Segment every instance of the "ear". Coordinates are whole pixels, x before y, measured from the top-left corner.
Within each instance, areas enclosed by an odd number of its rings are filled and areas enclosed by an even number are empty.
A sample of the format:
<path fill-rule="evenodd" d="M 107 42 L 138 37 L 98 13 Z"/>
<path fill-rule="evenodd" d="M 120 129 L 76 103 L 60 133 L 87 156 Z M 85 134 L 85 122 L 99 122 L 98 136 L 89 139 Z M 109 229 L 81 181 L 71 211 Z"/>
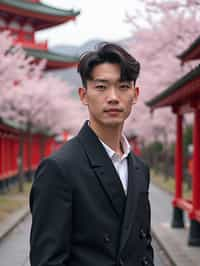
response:
<path fill-rule="evenodd" d="M 87 100 L 87 92 L 86 88 L 82 87 L 80 87 L 78 91 L 80 100 L 84 105 L 88 105 Z"/>
<path fill-rule="evenodd" d="M 135 87 L 134 90 L 134 95 L 132 104 L 136 104 L 139 94 L 140 89 L 138 88 L 140 87 Z"/>

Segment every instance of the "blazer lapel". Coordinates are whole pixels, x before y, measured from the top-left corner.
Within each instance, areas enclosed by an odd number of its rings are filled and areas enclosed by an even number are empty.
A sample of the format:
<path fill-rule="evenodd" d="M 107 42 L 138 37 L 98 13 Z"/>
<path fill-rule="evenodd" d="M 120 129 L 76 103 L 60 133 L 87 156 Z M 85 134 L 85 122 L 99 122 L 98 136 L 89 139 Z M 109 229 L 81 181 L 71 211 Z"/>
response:
<path fill-rule="evenodd" d="M 122 216 L 123 214 L 126 197 L 119 177 L 117 172 L 111 160 L 108 155 L 103 146 L 96 135 L 88 125 L 88 121 L 86 121 L 83 127 L 79 133 L 78 138 L 82 145 L 85 151 L 91 165 L 95 173 L 98 178 L 103 189 L 115 211 L 117 215 Z"/>
<path fill-rule="evenodd" d="M 142 179 L 144 174 L 137 162 L 133 154 L 131 152 L 128 157 L 128 183 L 127 198 L 124 216 L 121 233 L 120 250 L 118 251 L 120 251 L 124 248 L 129 236 L 133 224 L 138 200 L 141 189 L 143 183 Z"/>
<path fill-rule="evenodd" d="M 108 162 L 104 167 L 94 168 L 94 170 L 102 186 L 102 187 L 107 195 L 114 209 L 119 216 L 122 217 L 124 210 L 125 202 L 126 198 L 119 178 L 112 164 L 112 162 Z"/>

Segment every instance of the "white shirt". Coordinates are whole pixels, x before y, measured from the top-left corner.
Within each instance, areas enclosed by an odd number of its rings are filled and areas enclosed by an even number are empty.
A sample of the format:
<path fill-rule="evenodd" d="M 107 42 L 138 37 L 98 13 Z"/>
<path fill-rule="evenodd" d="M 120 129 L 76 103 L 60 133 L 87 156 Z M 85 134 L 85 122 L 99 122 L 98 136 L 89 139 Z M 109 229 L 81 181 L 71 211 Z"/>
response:
<path fill-rule="evenodd" d="M 128 166 L 127 157 L 131 150 L 130 144 L 125 136 L 126 135 L 122 135 L 121 142 L 123 153 L 122 157 L 118 154 L 100 139 L 99 139 L 102 144 L 104 147 L 108 155 L 112 161 L 115 168 L 119 176 L 123 187 L 126 195 L 127 195 L 128 177 Z"/>

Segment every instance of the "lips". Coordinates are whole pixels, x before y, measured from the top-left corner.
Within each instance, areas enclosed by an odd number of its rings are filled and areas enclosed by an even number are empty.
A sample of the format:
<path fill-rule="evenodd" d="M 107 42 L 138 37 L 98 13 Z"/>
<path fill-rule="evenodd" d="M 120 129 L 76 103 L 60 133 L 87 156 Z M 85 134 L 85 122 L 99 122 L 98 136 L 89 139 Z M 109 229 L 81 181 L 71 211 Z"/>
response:
<path fill-rule="evenodd" d="M 108 109 L 104 111 L 106 112 L 122 112 L 122 110 L 120 109 L 116 109 L 112 108 L 114 109 Z"/>
<path fill-rule="evenodd" d="M 109 109 L 105 110 L 105 113 L 109 116 L 114 117 L 118 116 L 117 117 L 122 113 L 122 110 L 121 109 L 111 108 L 113 109 Z"/>

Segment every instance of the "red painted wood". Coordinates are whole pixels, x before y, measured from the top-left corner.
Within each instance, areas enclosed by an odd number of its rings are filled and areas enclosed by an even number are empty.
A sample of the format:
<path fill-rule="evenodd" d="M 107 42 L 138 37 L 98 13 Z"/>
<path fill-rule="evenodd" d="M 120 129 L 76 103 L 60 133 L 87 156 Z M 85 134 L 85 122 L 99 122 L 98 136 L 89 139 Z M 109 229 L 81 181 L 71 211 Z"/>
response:
<path fill-rule="evenodd" d="M 200 85 L 199 87 L 200 81 L 200 77 L 197 78 L 189 82 L 179 89 L 170 95 L 161 100 L 156 104 L 152 107 L 152 110 L 156 109 L 160 107 L 169 106 L 182 106 L 189 103 L 190 104 L 198 99 L 200 100 Z"/>
<path fill-rule="evenodd" d="M 6 176 L 5 171 L 5 157 L 6 159 L 5 154 L 5 135 L 3 132 L 2 137 L 1 149 L 2 159 L 1 165 L 2 167 L 2 172 L 1 179 L 5 179 Z"/>
<path fill-rule="evenodd" d="M 52 138 L 48 138 L 45 145 L 45 157 L 47 157 L 53 152 L 52 148 L 54 148 L 52 146 L 53 142 Z"/>
<path fill-rule="evenodd" d="M 192 203 L 191 201 L 180 198 L 178 199 L 176 199 L 176 207 L 180 207 L 179 208 L 184 210 L 188 212 L 189 214 L 192 210 Z"/>
<path fill-rule="evenodd" d="M 6 157 L 7 161 L 7 171 L 10 178 L 11 172 L 11 142 L 10 135 L 8 135 L 7 138 L 7 159 Z"/>
<path fill-rule="evenodd" d="M 10 176 L 9 175 L 8 170 L 8 158 L 7 160 L 8 156 L 8 148 L 7 133 L 4 139 L 4 145 L 5 143 L 4 147 L 5 159 L 5 163 L 4 167 L 5 165 L 4 172 L 6 177 Z"/>
<path fill-rule="evenodd" d="M 19 148 L 18 138 L 16 137 L 15 136 L 14 143 L 14 149 L 13 154 L 14 152 L 13 168 L 16 173 L 18 172 L 18 165 L 17 161 Z"/>
<path fill-rule="evenodd" d="M 32 156 L 32 165 L 33 169 L 37 166 L 40 160 L 40 150 L 39 135 L 34 135 L 33 137 L 33 141 Z"/>
<path fill-rule="evenodd" d="M 58 69 L 69 68 L 76 67 L 77 65 L 77 63 L 75 62 L 68 62 L 52 61 L 48 60 L 47 62 L 47 66 L 46 68 L 47 70 L 52 69 Z M 38 60 L 36 59 L 35 61 L 37 62 Z"/>
<path fill-rule="evenodd" d="M 14 40 L 13 43 L 14 44 L 21 44 L 22 46 L 22 47 L 26 48 L 35 49 L 47 51 L 48 49 L 48 43 L 47 41 L 43 42 L 37 43 L 33 40 L 32 41 L 26 40 L 23 38 L 18 38 Z"/>
<path fill-rule="evenodd" d="M 200 59 L 200 46 L 196 46 L 193 50 L 189 51 L 191 52 L 189 53 L 185 56 L 183 57 L 181 61 L 182 63 L 183 64 L 188 61 L 191 60 L 195 60 Z"/>
<path fill-rule="evenodd" d="M 2 150 L 2 134 L 0 131 L 0 181 L 3 177 L 3 173 L 2 164 L 3 157 Z"/>
<path fill-rule="evenodd" d="M 177 115 L 176 135 L 176 139 L 175 158 L 175 200 L 181 198 L 182 198 L 182 191 L 183 173 L 183 135 L 182 122 L 183 118 L 182 115 L 178 114 Z"/>
<path fill-rule="evenodd" d="M 6 125 L 0 124 L 0 181 L 10 178 L 18 173 L 18 165 L 17 161 L 19 153 L 19 135 L 20 133 L 15 129 L 10 128 Z M 40 139 L 42 136 L 38 134 L 39 135 L 33 135 L 31 165 L 32 163 L 32 168 L 34 171 L 37 167 L 40 161 Z M 45 150 L 45 156 L 49 156 L 56 148 L 56 146 L 55 141 L 53 137 L 49 137 L 51 138 L 47 138 L 47 144 Z M 24 157 L 23 166 L 25 171 L 29 170 L 28 169 L 28 136 L 25 136 L 24 153 Z"/>
<path fill-rule="evenodd" d="M 27 171 L 27 139 L 25 139 L 24 144 L 24 152 L 23 165 L 25 171 Z"/>

